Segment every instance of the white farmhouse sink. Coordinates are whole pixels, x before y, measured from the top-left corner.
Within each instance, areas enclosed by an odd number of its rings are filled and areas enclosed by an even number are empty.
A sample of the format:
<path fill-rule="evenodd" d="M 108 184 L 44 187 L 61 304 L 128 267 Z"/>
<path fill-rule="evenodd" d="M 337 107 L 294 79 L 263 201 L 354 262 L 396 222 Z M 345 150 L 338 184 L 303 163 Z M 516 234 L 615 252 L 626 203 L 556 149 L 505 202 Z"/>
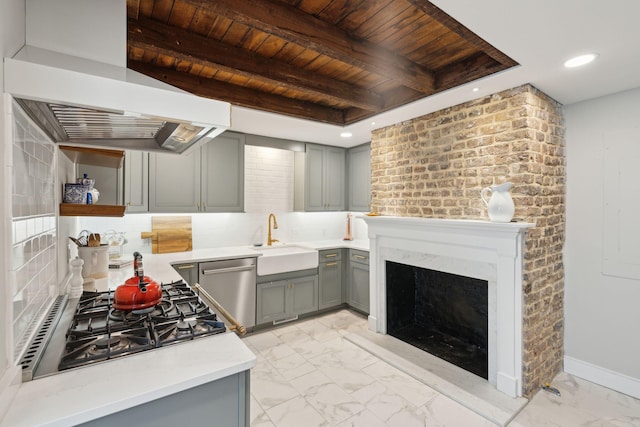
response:
<path fill-rule="evenodd" d="M 318 250 L 295 245 L 290 245 L 282 244 L 275 246 L 251 247 L 255 250 L 263 254 L 257 258 L 257 275 L 261 276 L 286 272 L 300 270 L 315 268 L 318 266 Z"/>

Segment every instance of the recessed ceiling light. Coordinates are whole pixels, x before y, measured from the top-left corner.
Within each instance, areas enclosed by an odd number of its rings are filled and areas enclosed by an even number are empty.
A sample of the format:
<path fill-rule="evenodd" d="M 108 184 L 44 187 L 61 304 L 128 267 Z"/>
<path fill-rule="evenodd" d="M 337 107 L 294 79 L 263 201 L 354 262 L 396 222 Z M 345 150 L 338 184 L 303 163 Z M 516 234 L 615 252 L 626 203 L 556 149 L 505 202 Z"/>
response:
<path fill-rule="evenodd" d="M 577 56 L 568 60 L 563 65 L 568 68 L 580 67 L 589 63 L 596 59 L 598 55 L 594 53 L 590 53 L 592 54 L 588 54 Z"/>
<path fill-rule="evenodd" d="M 475 87 L 471 90 L 474 92 L 478 92 L 480 89 L 479 87 Z"/>
<path fill-rule="evenodd" d="M 372 126 L 376 124 L 375 120 L 374 122 L 373 120 L 371 123 Z"/>
<path fill-rule="evenodd" d="M 350 132 L 343 132 L 339 135 L 343 138 L 348 138 L 352 137 L 352 133 Z"/>

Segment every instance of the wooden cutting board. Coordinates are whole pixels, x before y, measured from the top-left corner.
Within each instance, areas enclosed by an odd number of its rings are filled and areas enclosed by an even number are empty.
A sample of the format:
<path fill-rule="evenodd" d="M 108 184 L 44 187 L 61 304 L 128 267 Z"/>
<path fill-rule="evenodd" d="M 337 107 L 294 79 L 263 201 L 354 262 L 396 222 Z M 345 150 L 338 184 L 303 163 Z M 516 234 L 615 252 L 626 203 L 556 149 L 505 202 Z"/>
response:
<path fill-rule="evenodd" d="M 141 238 L 152 238 L 152 253 L 156 254 L 191 251 L 192 249 L 192 229 L 191 216 L 152 216 L 152 232 L 141 232 Z"/>

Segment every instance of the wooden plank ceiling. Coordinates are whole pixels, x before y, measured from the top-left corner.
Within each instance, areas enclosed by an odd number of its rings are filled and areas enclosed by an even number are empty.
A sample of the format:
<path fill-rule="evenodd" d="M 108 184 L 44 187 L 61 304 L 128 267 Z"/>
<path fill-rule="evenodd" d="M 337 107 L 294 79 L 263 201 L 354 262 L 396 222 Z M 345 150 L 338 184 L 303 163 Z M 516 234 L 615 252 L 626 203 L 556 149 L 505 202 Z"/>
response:
<path fill-rule="evenodd" d="M 515 61 L 503 54 L 426 0 L 127 0 L 128 26 L 128 67 L 197 95 L 226 101 L 232 104 L 322 122 L 340 125 L 350 124 L 402 105 L 517 65 Z"/>

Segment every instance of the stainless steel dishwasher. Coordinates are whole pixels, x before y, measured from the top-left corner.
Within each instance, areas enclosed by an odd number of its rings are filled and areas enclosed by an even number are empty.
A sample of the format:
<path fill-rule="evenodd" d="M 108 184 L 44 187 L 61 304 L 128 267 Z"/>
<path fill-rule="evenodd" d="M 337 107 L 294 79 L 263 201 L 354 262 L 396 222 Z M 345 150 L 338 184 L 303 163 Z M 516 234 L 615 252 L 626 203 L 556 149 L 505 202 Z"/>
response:
<path fill-rule="evenodd" d="M 207 292 L 226 310 L 248 329 L 255 326 L 256 318 L 256 258 L 242 258 L 199 263 L 198 283 Z"/>

